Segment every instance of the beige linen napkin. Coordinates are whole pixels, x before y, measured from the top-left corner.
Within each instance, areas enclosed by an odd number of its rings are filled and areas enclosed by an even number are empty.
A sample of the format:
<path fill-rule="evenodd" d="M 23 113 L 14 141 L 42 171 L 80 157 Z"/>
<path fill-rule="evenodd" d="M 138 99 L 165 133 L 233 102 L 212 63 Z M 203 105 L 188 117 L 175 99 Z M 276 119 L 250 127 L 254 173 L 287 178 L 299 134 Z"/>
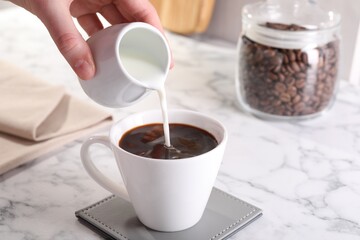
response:
<path fill-rule="evenodd" d="M 110 125 L 112 121 L 111 115 L 93 104 L 83 101 L 66 93 L 64 87 L 52 85 L 47 82 L 40 80 L 21 70 L 9 64 L 0 61 L 0 175 L 5 172 L 11 169 L 49 152 L 69 142 L 99 129 Z"/>

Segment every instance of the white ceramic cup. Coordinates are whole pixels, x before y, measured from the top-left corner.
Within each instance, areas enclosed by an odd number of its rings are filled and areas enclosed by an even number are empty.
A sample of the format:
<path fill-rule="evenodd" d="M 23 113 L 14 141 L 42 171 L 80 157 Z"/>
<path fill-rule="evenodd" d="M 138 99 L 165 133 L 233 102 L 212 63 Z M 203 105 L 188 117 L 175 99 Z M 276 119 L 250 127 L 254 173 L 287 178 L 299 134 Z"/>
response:
<path fill-rule="evenodd" d="M 144 81 L 138 76 L 139 72 L 146 79 L 159 77 L 154 75 L 155 72 L 145 70 L 149 65 L 157 69 L 165 76 L 167 75 L 171 60 L 171 56 L 168 44 L 162 33 L 154 27 L 148 24 L 140 22 L 134 22 L 132 23 L 120 24 L 111 26 L 96 33 L 87 40 L 87 42 L 90 48 L 95 62 L 96 70 L 95 76 L 89 80 L 80 80 L 80 84 L 84 91 L 91 99 L 100 104 L 107 107 L 119 108 L 129 106 L 143 98 L 148 91 L 148 87 Z M 124 59 L 125 53 L 132 56 L 137 61 L 135 65 L 136 69 L 130 68 L 124 64 Z M 165 81 L 164 77 L 161 81 Z"/>
<path fill-rule="evenodd" d="M 109 137 L 103 136 L 90 137 L 81 147 L 81 157 L 83 165 L 91 177 L 104 188 L 121 197 L 130 200 L 140 221 L 148 227 L 160 231 L 179 231 L 194 226 L 200 219 L 204 211 L 221 163 L 227 140 L 227 131 L 221 123 L 214 119 L 196 112 L 184 110 L 169 110 L 169 123 L 181 123 L 191 125 L 208 131 L 217 139 L 218 143 L 217 147 L 206 153 L 193 157 L 175 160 L 161 160 L 138 156 L 121 149 L 118 145 L 119 141 L 124 133 L 133 128 L 151 123 L 162 123 L 161 111 L 156 110 L 134 114 L 114 124 L 111 129 Z M 119 183 L 113 181 L 100 172 L 93 162 L 89 154 L 90 145 L 99 143 L 111 148 L 115 156 L 125 187 Z"/>

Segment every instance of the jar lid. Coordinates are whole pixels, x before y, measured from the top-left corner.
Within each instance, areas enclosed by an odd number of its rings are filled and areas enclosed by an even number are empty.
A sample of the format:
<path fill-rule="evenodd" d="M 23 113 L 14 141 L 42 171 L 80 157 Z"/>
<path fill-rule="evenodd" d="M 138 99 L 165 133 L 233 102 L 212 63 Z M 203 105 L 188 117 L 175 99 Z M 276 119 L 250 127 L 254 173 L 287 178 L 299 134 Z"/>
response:
<path fill-rule="evenodd" d="M 243 29 L 244 33 L 254 41 L 270 46 L 282 48 L 303 48 L 312 43 L 323 44 L 333 40 L 335 32 L 339 30 L 340 22 L 341 18 L 339 14 L 332 11 L 326 11 L 320 8 L 318 5 L 307 0 L 268 0 L 244 6 L 242 14 L 243 22 L 245 25 Z"/>

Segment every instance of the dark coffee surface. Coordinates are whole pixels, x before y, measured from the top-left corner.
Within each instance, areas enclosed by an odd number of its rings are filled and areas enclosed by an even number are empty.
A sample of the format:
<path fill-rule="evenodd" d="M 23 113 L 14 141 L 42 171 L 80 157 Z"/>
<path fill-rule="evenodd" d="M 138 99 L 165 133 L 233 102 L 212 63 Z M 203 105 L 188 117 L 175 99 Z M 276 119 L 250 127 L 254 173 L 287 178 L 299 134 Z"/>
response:
<path fill-rule="evenodd" d="M 120 147 L 125 150 L 136 155 L 158 159 L 178 159 L 191 157 L 203 154 L 211 150 L 216 147 L 218 143 L 214 136 L 206 131 L 196 127 L 184 124 L 170 124 L 170 137 L 172 146 L 167 148 L 164 144 L 165 140 L 163 130 L 163 125 L 159 123 L 151 124 L 141 126 L 130 130 L 122 136 L 119 142 Z"/>

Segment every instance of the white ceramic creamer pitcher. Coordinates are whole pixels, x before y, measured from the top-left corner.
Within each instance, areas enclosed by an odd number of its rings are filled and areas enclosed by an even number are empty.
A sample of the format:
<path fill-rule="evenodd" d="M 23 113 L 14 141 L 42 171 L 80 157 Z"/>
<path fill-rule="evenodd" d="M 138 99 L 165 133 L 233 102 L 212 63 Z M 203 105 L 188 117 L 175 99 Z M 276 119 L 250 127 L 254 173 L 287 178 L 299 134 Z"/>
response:
<path fill-rule="evenodd" d="M 169 47 L 165 38 L 159 30 L 148 24 L 140 22 L 129 23 L 114 25 L 98 32 L 89 38 L 87 41 L 92 52 L 96 68 L 95 76 L 89 80 L 80 80 L 80 84 L 87 95 L 96 102 L 106 107 L 119 108 L 129 106 L 140 100 L 147 94 L 149 89 L 156 89 L 159 85 L 163 85 L 169 69 L 171 58 Z"/>

